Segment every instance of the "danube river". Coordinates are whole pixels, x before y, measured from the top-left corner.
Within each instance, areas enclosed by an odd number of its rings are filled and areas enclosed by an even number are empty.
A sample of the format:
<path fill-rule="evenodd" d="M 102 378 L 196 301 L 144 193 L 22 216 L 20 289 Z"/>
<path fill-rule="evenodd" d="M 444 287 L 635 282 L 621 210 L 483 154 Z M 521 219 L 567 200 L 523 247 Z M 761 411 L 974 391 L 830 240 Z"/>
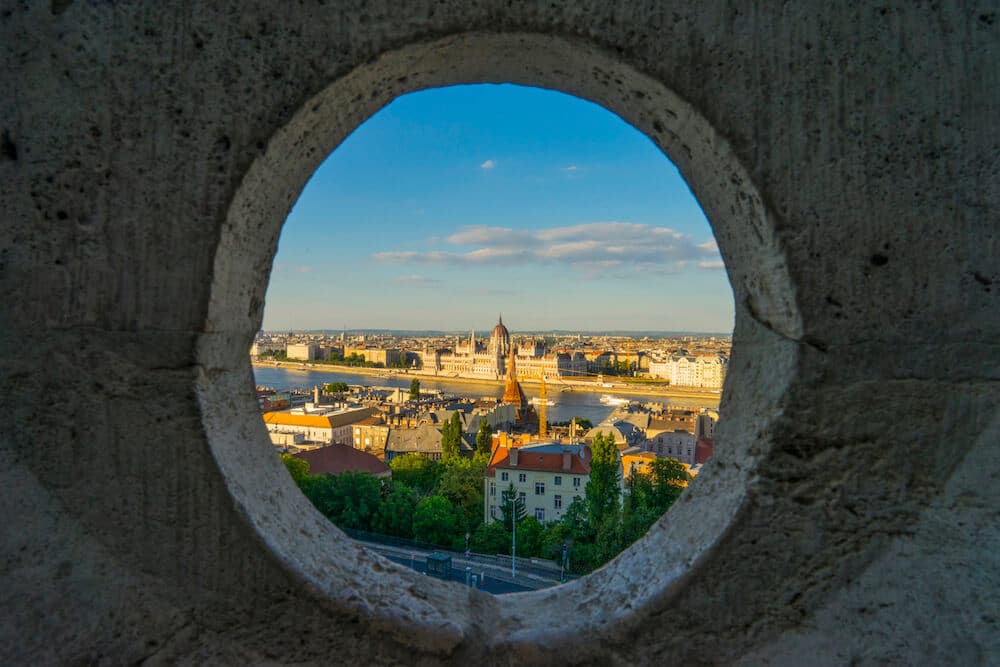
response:
<path fill-rule="evenodd" d="M 341 373 L 333 371 L 255 366 L 253 370 L 256 384 L 280 390 L 309 389 L 316 385 L 338 382 L 354 385 L 408 389 L 412 377 L 403 375 L 391 376 L 370 376 L 353 373 Z M 560 391 L 560 387 L 550 385 L 547 390 L 548 398 L 555 404 L 548 407 L 547 417 L 550 422 L 567 421 L 575 416 L 585 418 L 596 424 L 603 420 L 613 411 L 614 407 L 600 403 L 601 394 L 581 391 Z M 419 377 L 422 388 L 437 390 L 450 394 L 467 397 L 500 397 L 504 391 L 501 386 L 480 385 Z M 700 405 L 699 401 L 668 397 L 643 396 L 631 398 L 640 401 L 648 401 L 687 407 Z M 538 396 L 538 386 L 526 385 L 525 392 L 528 398 Z"/>

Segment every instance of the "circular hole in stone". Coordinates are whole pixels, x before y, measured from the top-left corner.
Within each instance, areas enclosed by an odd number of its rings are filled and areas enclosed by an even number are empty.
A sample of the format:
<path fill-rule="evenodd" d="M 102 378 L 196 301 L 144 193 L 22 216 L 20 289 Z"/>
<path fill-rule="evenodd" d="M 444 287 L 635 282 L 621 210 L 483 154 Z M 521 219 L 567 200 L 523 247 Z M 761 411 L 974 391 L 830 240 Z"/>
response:
<path fill-rule="evenodd" d="M 377 553 L 425 572 L 431 551 L 451 560 L 450 578 L 494 593 L 543 588 L 594 571 L 641 536 L 672 504 L 710 456 L 732 325 L 732 294 L 708 222 L 677 170 L 645 136 L 602 107 L 558 92 L 515 86 L 479 85 L 442 88 L 400 96 L 353 132 L 315 172 L 288 217 L 274 262 L 261 332 L 251 349 L 267 429 L 303 493 L 339 527 Z M 587 445 L 596 438 L 614 457 L 606 504 L 587 485 L 589 469 L 604 466 Z M 509 351 L 515 355 L 516 377 L 528 401 L 524 406 L 503 402 Z M 442 432 L 458 435 L 454 459 L 442 451 Z M 517 530 L 511 524 L 511 500 L 519 504 Z M 505 311 L 512 333 L 493 323 Z M 405 400 L 414 381 L 421 401 Z M 521 570 L 509 559 L 515 549 Z"/>
<path fill-rule="evenodd" d="M 236 503 L 272 555 L 336 607 L 391 625 L 399 638 L 416 646 L 451 652 L 468 640 L 494 648 L 531 645 L 533 651 L 579 651 L 577 637 L 607 633 L 657 616 L 663 622 L 710 612 L 707 599 L 686 595 L 683 612 L 674 603 L 691 587 L 694 570 L 704 576 L 725 564 L 712 553 L 730 529 L 743 499 L 745 482 L 765 447 L 766 414 L 774 414 L 791 376 L 794 346 L 783 345 L 801 329 L 779 247 L 763 204 L 748 175 L 722 138 L 698 112 L 662 85 L 596 49 L 546 36 L 473 34 L 405 47 L 360 67 L 314 95 L 290 121 L 272 129 L 269 143 L 249 168 L 233 200 L 215 258 L 212 299 L 199 350 L 201 374 L 198 391 L 211 448 Z M 300 495 L 275 456 L 259 416 L 247 350 L 260 327 L 265 290 L 282 223 L 317 164 L 366 119 L 399 95 L 431 87 L 479 82 L 507 82 L 559 90 L 602 105 L 645 134 L 676 164 L 711 221 L 735 294 L 735 326 L 731 367 L 722 399 L 723 422 L 713 462 L 665 520 L 601 570 L 567 586 L 486 600 L 456 585 L 437 585 L 403 567 L 379 562 L 336 530 Z M 538 627 L 537 618 L 561 619 L 555 626 Z M 769 359 L 766 371 L 752 360 Z"/>

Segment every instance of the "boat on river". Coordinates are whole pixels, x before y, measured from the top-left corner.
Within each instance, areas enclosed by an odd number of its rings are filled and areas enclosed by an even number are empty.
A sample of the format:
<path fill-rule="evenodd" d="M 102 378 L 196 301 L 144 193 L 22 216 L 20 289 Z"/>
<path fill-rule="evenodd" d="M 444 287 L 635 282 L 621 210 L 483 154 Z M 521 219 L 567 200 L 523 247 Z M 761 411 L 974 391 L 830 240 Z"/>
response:
<path fill-rule="evenodd" d="M 599 399 L 602 404 L 615 406 L 629 404 L 629 399 L 617 397 L 606 394 L 604 394 Z"/>

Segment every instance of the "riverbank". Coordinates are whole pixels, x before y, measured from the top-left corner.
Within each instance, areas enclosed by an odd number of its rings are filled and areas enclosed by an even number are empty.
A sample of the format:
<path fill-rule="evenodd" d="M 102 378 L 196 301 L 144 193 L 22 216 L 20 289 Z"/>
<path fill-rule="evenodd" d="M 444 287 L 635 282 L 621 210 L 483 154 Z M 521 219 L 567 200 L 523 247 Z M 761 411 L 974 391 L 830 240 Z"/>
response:
<path fill-rule="evenodd" d="M 618 394 L 631 396 L 696 401 L 707 407 L 718 407 L 721 394 L 717 392 L 664 386 L 640 386 L 630 385 L 617 378 L 607 378 L 614 381 L 603 383 L 593 380 L 556 378 L 546 382 L 547 389 L 551 392 L 568 391 L 601 394 Z M 505 386 L 503 381 L 481 378 L 460 377 L 408 369 L 381 369 L 306 362 L 268 362 L 252 361 L 253 366 L 265 368 L 281 368 L 289 370 L 307 372 L 331 372 L 379 378 L 399 378 L 441 381 L 458 384 L 485 386 L 496 388 Z M 538 386 L 541 382 L 532 377 L 519 380 L 525 386 Z"/>

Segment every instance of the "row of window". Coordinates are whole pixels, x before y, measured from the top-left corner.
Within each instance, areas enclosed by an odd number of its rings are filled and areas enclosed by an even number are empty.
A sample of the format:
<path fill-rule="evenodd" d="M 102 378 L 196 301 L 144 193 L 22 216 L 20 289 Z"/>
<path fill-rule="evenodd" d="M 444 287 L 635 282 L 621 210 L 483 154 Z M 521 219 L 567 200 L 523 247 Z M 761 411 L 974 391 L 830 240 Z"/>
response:
<path fill-rule="evenodd" d="M 553 508 L 559 510 L 563 507 L 562 495 L 558 494 L 553 494 Z M 489 490 L 489 494 L 492 498 L 496 496 L 496 485 L 491 483 Z M 526 502 L 526 492 L 520 492 L 519 496 L 522 502 Z M 536 495 L 544 495 L 544 492 L 539 493 L 538 486 L 536 483 Z M 580 495 L 575 495 L 573 499 L 579 499 Z"/>
<path fill-rule="evenodd" d="M 536 482 L 536 495 L 544 495 L 544 482 Z M 501 471 L 500 476 L 500 481 L 504 482 L 509 481 L 509 473 L 506 471 Z M 581 477 L 573 477 L 572 480 L 574 488 L 579 488 L 581 485 Z M 524 483 L 527 481 L 527 477 L 526 473 L 518 473 L 518 483 Z M 553 485 L 558 486 L 562 486 L 562 476 L 555 476 L 553 479 Z M 539 493 L 539 485 L 543 486 L 542 489 Z"/>

